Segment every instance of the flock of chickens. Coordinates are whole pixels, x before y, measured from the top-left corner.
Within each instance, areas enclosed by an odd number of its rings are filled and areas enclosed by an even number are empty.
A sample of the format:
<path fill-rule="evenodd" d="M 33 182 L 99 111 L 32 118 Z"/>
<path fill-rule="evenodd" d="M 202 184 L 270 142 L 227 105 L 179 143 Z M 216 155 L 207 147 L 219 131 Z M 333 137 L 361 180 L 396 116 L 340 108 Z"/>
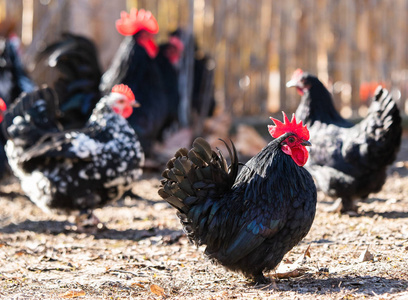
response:
<path fill-rule="evenodd" d="M 206 245 L 205 253 L 211 259 L 260 283 L 266 282 L 263 272 L 275 268 L 286 253 L 305 237 L 312 225 L 316 211 L 317 187 L 328 195 L 342 200 L 337 209 L 343 213 L 358 213 L 355 201 L 380 190 L 386 179 L 386 169 L 395 159 L 401 143 L 402 128 L 399 110 L 388 91 L 378 86 L 367 116 L 363 121 L 355 125 L 342 118 L 336 110 L 330 93 L 316 77 L 297 69 L 287 86 L 294 86 L 302 96 L 300 105 L 290 120 L 283 112 L 283 122 L 272 118 L 274 124 L 267 127 L 273 140 L 244 165 L 240 165 L 234 145 L 225 143 L 231 161 L 230 166 L 220 150 L 214 151 L 204 139 L 198 137 L 190 150 L 181 147 L 169 161 L 165 169 L 159 195 L 175 208 L 188 238 L 197 245 Z M 109 70 L 101 73 L 94 44 L 85 38 L 66 33 L 62 40 L 48 47 L 41 55 L 48 58 L 49 64 L 60 71 L 54 87 L 35 87 L 24 72 L 18 57 L 6 40 L 0 44 L 0 94 L 3 99 L 0 103 L 4 148 L 8 162 L 15 176 L 19 178 L 23 190 L 34 203 L 46 211 L 56 209 L 81 211 L 89 215 L 93 209 L 120 198 L 142 174 L 145 155 L 149 155 L 154 140 L 159 139 L 166 127 L 177 120 L 178 92 L 174 82 L 157 80 L 163 67 L 172 74 L 172 67 L 180 58 L 184 46 L 175 34 L 167 45 L 159 49 L 152 38 L 158 30 L 157 22 L 149 11 L 131 9 L 130 15 L 124 11 L 116 24 L 118 31 L 126 36 Z M 16 78 L 16 86 L 7 84 L 9 78 Z"/>

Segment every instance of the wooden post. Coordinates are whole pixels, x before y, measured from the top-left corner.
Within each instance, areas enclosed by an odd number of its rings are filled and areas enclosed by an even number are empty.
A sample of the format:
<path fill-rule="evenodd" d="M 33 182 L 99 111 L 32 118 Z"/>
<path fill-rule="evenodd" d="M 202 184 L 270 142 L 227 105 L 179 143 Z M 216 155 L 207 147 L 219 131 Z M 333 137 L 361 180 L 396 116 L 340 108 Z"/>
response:
<path fill-rule="evenodd" d="M 279 26 L 280 30 L 279 37 L 279 63 L 280 85 L 279 89 L 280 99 L 280 109 L 286 112 L 287 108 L 287 100 L 286 85 L 287 77 L 286 79 L 287 63 L 287 58 L 286 37 L 286 33 L 288 24 L 288 20 L 287 11 L 285 4 L 287 1 L 285 3 L 281 4 L 278 11 L 277 12 L 280 17 L 280 22 Z"/>
<path fill-rule="evenodd" d="M 118 33 L 115 27 L 115 21 L 120 18 L 120 11 L 126 10 L 127 0 L 106 1 L 84 0 L 70 0 L 68 4 L 69 6 L 69 25 L 67 25 L 69 31 L 78 34 L 83 35 L 89 38 L 95 43 L 98 51 L 102 69 L 107 69 L 120 44 L 124 37 Z"/>
<path fill-rule="evenodd" d="M 7 5 L 6 0 L 0 0 L 0 22 L 1 22 L 5 19 L 6 15 Z"/>
<path fill-rule="evenodd" d="M 190 124 L 190 109 L 192 90 L 192 82 L 191 78 L 193 78 L 194 55 L 193 29 L 194 25 L 194 0 L 189 0 L 189 23 L 188 28 L 189 29 L 185 30 L 186 36 L 182 37 L 186 45 L 185 49 L 185 53 L 183 65 L 180 70 L 179 81 L 180 79 L 180 97 L 179 116 L 180 124 L 185 127 Z"/>
<path fill-rule="evenodd" d="M 21 40 L 24 45 L 28 45 L 32 43 L 33 37 L 33 24 L 34 8 L 34 4 L 33 0 L 23 0 L 23 5 L 22 26 L 22 31 Z"/>

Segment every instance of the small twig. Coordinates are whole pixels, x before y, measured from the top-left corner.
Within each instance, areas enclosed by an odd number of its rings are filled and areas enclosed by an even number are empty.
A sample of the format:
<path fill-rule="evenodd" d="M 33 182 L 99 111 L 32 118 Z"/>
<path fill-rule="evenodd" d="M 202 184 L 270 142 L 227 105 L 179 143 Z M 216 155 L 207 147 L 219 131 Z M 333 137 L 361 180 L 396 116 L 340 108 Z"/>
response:
<path fill-rule="evenodd" d="M 271 280 L 271 282 L 270 283 L 265 285 L 265 286 L 260 287 L 259 290 L 265 290 L 276 289 L 277 287 L 276 280 Z M 278 280 L 279 282 L 279 277 Z"/>
<path fill-rule="evenodd" d="M 46 268 L 48 267 L 43 268 L 37 267 L 27 267 L 27 270 L 35 272 L 38 271 L 44 272 L 47 271 L 57 271 L 70 272 L 71 270 L 71 268 L 61 267 L 54 267 Z"/>
<path fill-rule="evenodd" d="M 168 273 L 164 270 L 161 270 L 156 267 L 152 266 L 149 266 L 148 268 L 153 271 L 160 273 Z"/>
<path fill-rule="evenodd" d="M 108 270 L 107 271 L 107 272 L 114 273 L 114 272 L 119 273 L 123 273 L 130 274 L 136 277 L 140 277 L 142 276 L 143 278 L 143 275 L 137 274 L 133 272 L 129 271 L 122 270 L 112 269 L 112 270 L 110 269 Z"/>

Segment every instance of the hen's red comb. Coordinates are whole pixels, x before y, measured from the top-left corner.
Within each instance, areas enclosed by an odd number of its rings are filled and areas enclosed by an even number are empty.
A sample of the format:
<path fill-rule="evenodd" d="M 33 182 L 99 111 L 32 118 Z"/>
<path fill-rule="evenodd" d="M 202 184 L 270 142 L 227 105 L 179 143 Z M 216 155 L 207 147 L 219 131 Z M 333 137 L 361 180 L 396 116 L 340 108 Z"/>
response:
<path fill-rule="evenodd" d="M 6 104 L 2 98 L 0 98 L 0 123 L 2 122 L 4 118 L 4 114 L 2 114 L 6 111 L 7 107 Z"/>
<path fill-rule="evenodd" d="M 2 112 L 6 111 L 7 107 L 7 106 L 5 102 L 1 97 L 0 100 L 0 111 L 2 111 Z"/>
<path fill-rule="evenodd" d="M 303 74 L 304 73 L 302 69 L 299 68 L 295 70 L 292 76 L 291 80 L 295 79 L 298 80 L 300 79 Z"/>
<path fill-rule="evenodd" d="M 175 36 L 171 36 L 169 39 L 169 43 L 175 47 L 176 47 L 178 51 L 183 52 L 184 50 L 184 45 L 180 38 L 179 38 Z"/>
<path fill-rule="evenodd" d="M 119 85 L 115 85 L 112 89 L 112 93 L 119 93 L 126 96 L 130 103 L 131 102 L 135 100 L 135 97 L 131 89 L 126 85 L 122 84 L 117 84 Z"/>
<path fill-rule="evenodd" d="M 159 32 L 159 27 L 157 21 L 150 11 L 147 11 L 143 9 L 137 10 L 136 8 L 132 8 L 129 15 L 126 11 L 121 11 L 121 18 L 116 21 L 116 27 L 119 33 L 126 36 L 134 35 L 141 30 L 145 30 L 150 33 L 155 34 Z"/>
<path fill-rule="evenodd" d="M 298 124 L 296 121 L 295 115 L 293 113 L 291 122 L 283 111 L 284 122 L 283 123 L 280 121 L 274 118 L 270 117 L 270 119 L 276 124 L 274 125 L 268 125 L 268 130 L 272 137 L 277 138 L 286 133 L 289 132 L 295 133 L 298 137 L 303 139 L 305 140 L 309 140 L 310 134 L 309 136 L 309 131 L 306 126 L 305 124 L 304 127 L 301 120 Z"/>

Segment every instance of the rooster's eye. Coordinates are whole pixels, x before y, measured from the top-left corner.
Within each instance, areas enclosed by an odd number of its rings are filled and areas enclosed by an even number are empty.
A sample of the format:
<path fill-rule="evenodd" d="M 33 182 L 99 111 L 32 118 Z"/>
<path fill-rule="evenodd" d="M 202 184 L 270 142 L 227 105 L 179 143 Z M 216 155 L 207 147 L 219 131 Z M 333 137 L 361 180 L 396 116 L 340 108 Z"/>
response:
<path fill-rule="evenodd" d="M 289 143 L 294 143 L 295 142 L 295 138 L 293 137 L 289 137 L 288 140 Z"/>

